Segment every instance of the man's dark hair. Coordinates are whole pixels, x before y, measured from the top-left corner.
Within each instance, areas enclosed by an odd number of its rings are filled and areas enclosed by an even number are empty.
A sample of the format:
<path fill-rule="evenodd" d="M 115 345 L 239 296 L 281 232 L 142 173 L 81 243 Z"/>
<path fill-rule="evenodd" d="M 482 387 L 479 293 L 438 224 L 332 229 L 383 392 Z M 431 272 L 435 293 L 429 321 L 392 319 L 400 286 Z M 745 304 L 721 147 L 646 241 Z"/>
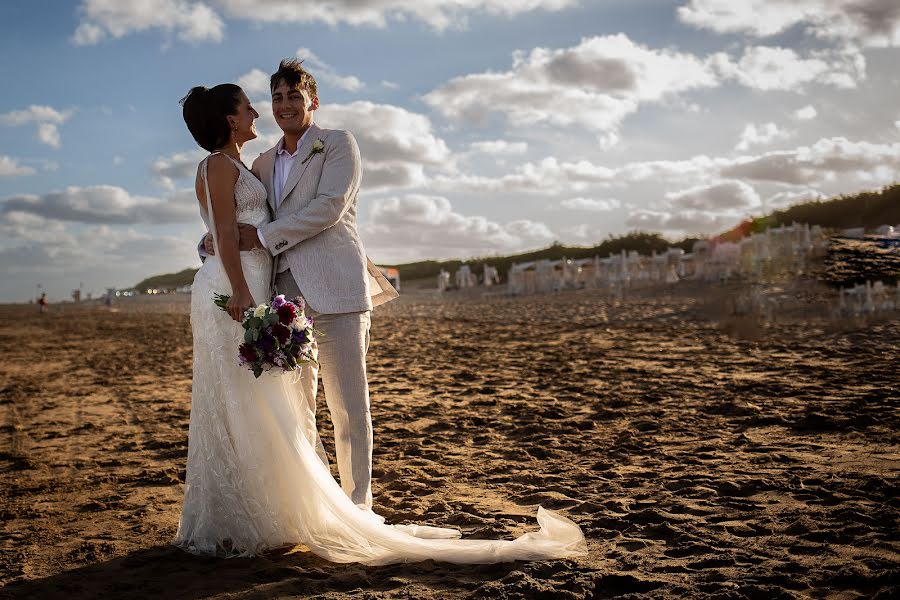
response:
<path fill-rule="evenodd" d="M 314 76 L 302 67 L 303 61 L 295 59 L 284 59 L 280 62 L 278 70 L 270 77 L 270 91 L 274 91 L 275 87 L 282 81 L 292 88 L 298 87 L 307 91 L 311 99 L 317 97 L 317 84 Z"/>
<path fill-rule="evenodd" d="M 193 88 L 181 101 L 185 123 L 196 142 L 207 151 L 212 152 L 226 144 L 231 136 L 231 128 L 226 116 L 237 114 L 243 90 L 235 84 L 226 83 L 210 88 L 199 86 Z"/>

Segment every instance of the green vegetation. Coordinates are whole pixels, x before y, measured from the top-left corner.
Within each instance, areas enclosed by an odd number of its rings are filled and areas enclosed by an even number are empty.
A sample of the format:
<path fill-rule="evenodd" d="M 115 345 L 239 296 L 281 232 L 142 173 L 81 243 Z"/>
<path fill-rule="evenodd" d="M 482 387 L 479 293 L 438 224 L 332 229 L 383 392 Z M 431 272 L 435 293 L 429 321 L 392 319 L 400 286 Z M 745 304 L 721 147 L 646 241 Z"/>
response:
<path fill-rule="evenodd" d="M 883 224 L 900 224 L 900 183 L 875 191 L 868 191 L 827 200 L 803 203 L 760 217 L 749 218 L 718 237 L 723 240 L 734 241 L 750 234 L 763 231 L 768 228 L 798 222 L 834 229 L 861 227 L 872 229 Z M 621 236 L 612 236 L 592 247 L 571 247 L 556 243 L 547 248 L 511 256 L 489 256 L 465 260 L 425 261 L 394 266 L 400 271 L 401 282 L 436 277 L 442 268 L 452 273 L 465 263 L 471 264 L 478 273 L 481 263 L 487 262 L 497 268 L 501 275 L 505 275 L 513 263 L 562 258 L 576 259 L 607 256 L 633 250 L 645 255 L 664 251 L 670 247 L 677 247 L 689 252 L 697 238 L 688 238 L 678 241 L 671 241 L 656 233 L 635 231 Z M 152 288 L 172 290 L 192 282 L 197 269 L 187 269 L 178 273 L 157 276 L 146 279 L 134 287 L 140 291 Z"/>
<path fill-rule="evenodd" d="M 510 256 L 492 256 L 460 260 L 436 261 L 432 260 L 393 266 L 399 270 L 401 282 L 437 276 L 442 268 L 452 273 L 463 264 L 470 264 L 476 272 L 480 273 L 480 265 L 486 262 L 497 268 L 502 277 L 506 274 L 513 263 L 565 258 L 572 259 L 591 258 L 597 255 L 604 257 L 626 251 L 635 250 L 643 254 L 649 255 L 654 251 L 663 252 L 670 247 L 682 247 L 686 252 L 690 250 L 696 238 L 687 238 L 677 243 L 668 240 L 659 234 L 635 231 L 621 236 L 612 236 L 595 246 L 588 247 L 566 246 L 556 242 L 548 248 Z"/>
<path fill-rule="evenodd" d="M 831 200 L 811 202 L 793 206 L 773 213 L 772 218 L 776 220 L 776 224 L 789 224 L 793 222 L 801 222 L 824 227 L 838 229 L 858 227 L 873 229 L 881 225 L 895 225 L 900 223 L 900 184 L 895 184 L 876 191 L 869 191 L 850 195 L 840 196 Z"/>
<path fill-rule="evenodd" d="M 142 281 L 135 285 L 134 289 L 141 293 L 145 293 L 147 289 L 173 290 L 186 285 L 191 285 L 198 269 L 189 268 L 177 273 L 153 276 Z"/>
<path fill-rule="evenodd" d="M 867 191 L 826 200 L 807 202 L 776 211 L 766 216 L 746 220 L 727 232 L 723 233 L 720 237 L 730 241 L 773 227 L 795 223 L 805 223 L 832 229 L 841 229 L 861 227 L 873 229 L 883 225 L 897 225 L 900 221 L 900 184 L 895 184 L 876 191 Z"/>

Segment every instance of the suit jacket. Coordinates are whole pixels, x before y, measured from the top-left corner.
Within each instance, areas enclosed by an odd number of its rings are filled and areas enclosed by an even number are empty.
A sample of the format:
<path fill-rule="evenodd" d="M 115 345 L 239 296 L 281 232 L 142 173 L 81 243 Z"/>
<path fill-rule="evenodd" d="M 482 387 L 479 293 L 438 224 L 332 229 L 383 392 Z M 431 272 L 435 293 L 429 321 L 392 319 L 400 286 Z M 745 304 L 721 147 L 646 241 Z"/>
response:
<path fill-rule="evenodd" d="M 275 220 L 259 229 L 273 257 L 273 280 L 280 259 L 286 261 L 306 301 L 313 310 L 328 314 L 366 311 L 399 295 L 366 255 L 357 230 L 357 195 L 361 179 L 361 161 L 357 143 L 349 131 L 324 129 L 312 124 L 301 145 L 285 184 L 280 205 L 275 209 L 274 174 L 276 146 L 259 156 L 252 165 L 252 170 L 265 185 Z M 319 140 L 324 143 L 324 152 L 311 154 L 312 146 Z"/>

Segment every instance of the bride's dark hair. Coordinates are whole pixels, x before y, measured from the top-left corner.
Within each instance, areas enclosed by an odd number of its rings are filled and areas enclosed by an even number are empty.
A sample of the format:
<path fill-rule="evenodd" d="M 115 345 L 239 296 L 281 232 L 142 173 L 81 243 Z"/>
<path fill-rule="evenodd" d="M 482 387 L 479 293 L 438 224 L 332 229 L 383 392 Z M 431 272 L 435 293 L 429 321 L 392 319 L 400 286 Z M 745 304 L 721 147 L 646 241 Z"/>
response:
<path fill-rule="evenodd" d="M 206 150 L 212 152 L 226 144 L 231 135 L 231 129 L 227 120 L 227 116 L 236 114 L 241 100 L 242 89 L 235 84 L 225 83 L 209 88 L 198 86 L 191 89 L 185 97 L 180 100 L 183 111 L 183 118 L 190 132 L 197 143 Z"/>

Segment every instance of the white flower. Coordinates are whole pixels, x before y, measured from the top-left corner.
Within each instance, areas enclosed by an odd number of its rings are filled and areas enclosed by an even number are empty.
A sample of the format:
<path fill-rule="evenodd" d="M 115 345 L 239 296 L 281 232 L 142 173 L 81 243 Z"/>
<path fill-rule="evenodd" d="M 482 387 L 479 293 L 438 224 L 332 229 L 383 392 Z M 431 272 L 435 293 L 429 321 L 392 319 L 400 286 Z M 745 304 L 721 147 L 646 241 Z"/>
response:
<path fill-rule="evenodd" d="M 316 154 L 323 153 L 325 148 L 324 140 L 318 138 L 313 144 L 309 153 L 306 157 L 301 164 L 304 164 L 312 158 Z"/>
<path fill-rule="evenodd" d="M 297 331 L 302 331 L 308 327 L 308 319 L 304 316 L 298 316 L 293 320 L 292 324 L 292 328 Z"/>
<path fill-rule="evenodd" d="M 265 316 L 265 314 L 267 307 L 265 304 L 260 304 L 254 311 L 253 315 L 254 317 L 258 317 L 260 318 Z"/>

